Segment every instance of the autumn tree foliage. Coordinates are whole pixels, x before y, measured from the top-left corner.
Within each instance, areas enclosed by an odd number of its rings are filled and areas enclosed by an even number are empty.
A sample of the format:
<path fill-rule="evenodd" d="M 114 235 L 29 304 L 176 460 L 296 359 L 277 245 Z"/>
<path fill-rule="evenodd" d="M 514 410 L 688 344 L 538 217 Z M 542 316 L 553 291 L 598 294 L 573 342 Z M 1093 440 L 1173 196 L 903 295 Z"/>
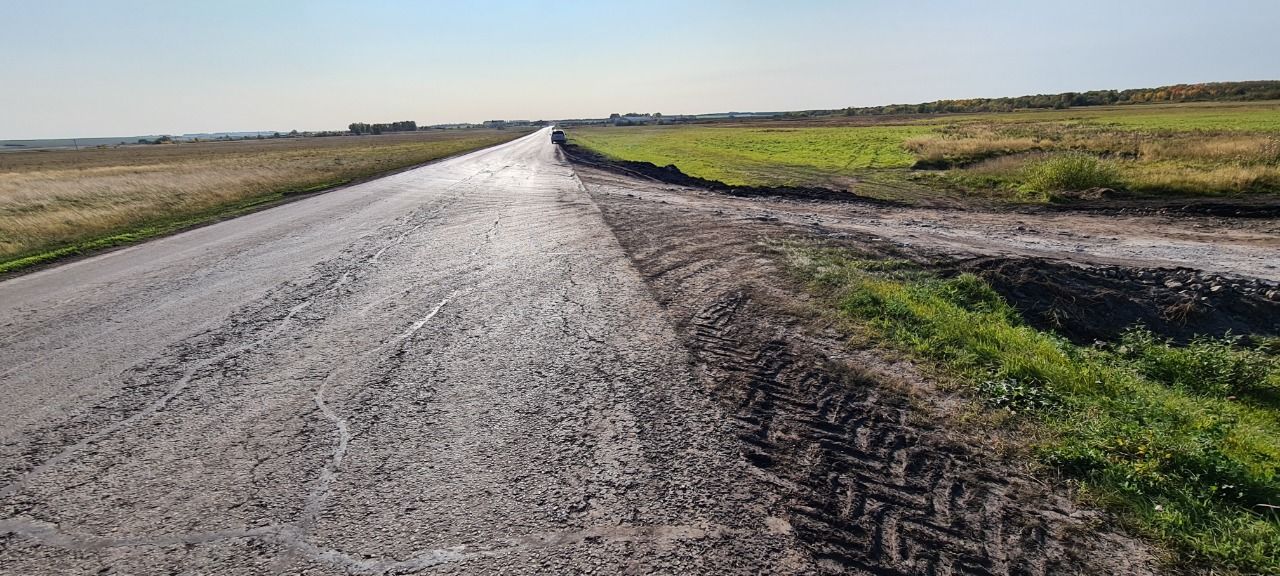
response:
<path fill-rule="evenodd" d="M 996 98 L 954 99 L 915 104 L 901 104 L 871 107 L 852 107 L 844 109 L 843 113 L 848 116 L 903 114 L 998 112 L 1022 109 L 1059 109 L 1092 106 L 1168 102 L 1224 101 L 1248 101 L 1280 99 L 1280 81 L 1248 81 L 1173 85 L 1164 87 L 1120 90 L 1104 90 Z"/>

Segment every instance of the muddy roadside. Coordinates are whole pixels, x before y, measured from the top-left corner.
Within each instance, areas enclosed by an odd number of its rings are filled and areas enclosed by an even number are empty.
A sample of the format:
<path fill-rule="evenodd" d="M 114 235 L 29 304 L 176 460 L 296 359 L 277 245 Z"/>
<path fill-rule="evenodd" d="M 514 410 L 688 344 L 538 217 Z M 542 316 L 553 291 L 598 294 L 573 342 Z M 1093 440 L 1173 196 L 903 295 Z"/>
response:
<path fill-rule="evenodd" d="M 880 350 L 852 348 L 840 327 L 818 312 L 818 305 L 786 274 L 767 245 L 780 239 L 818 240 L 927 263 L 944 273 L 974 272 L 987 279 L 1037 326 L 1053 329 L 1079 342 L 1110 338 L 1132 320 L 1178 340 L 1199 333 L 1276 333 L 1280 307 L 1275 279 L 1273 221 L 1225 222 L 1160 216 L 1057 214 L 1003 216 L 935 211 L 853 202 L 832 203 L 811 198 L 742 197 L 579 165 L 577 171 L 632 261 L 687 342 L 705 387 L 735 420 L 743 458 L 786 497 L 789 527 L 828 571 L 883 574 L 1154 573 L 1170 569 L 1165 554 L 1126 534 L 1111 516 L 1076 504 L 1068 484 L 1030 472 L 1018 457 L 1018 441 L 983 425 L 969 401 L 940 387 L 910 363 Z M 1192 268 L 1206 254 L 1218 255 L 1219 271 Z M 1044 235 L 1070 239 L 1051 244 L 1017 240 Z M 1254 275 L 1227 272 L 1227 263 L 1242 263 Z M 1161 241 L 1118 238 L 1126 230 Z"/>
<path fill-rule="evenodd" d="M 1000 258 L 1021 257 L 1086 267 L 1105 266 L 1157 269 L 1189 268 L 1209 274 L 1262 282 L 1248 287 L 1264 294 L 1280 281 L 1280 216 L 1244 218 L 1139 210 L 1121 207 L 1111 210 L 1064 210 L 1046 206 L 1022 211 L 899 206 L 842 192 L 837 200 L 830 200 L 817 191 L 808 196 L 804 189 L 770 188 L 745 188 L 730 190 L 669 183 L 615 163 L 601 164 L 594 162 L 576 164 L 598 181 L 630 186 L 633 197 L 670 203 L 691 210 L 713 212 L 723 220 L 757 219 L 800 226 L 815 234 L 836 238 L 846 235 L 887 242 L 907 252 L 934 259 Z M 565 155 L 576 163 L 578 157 Z M 1280 291 L 1270 297 L 1280 299 Z"/>

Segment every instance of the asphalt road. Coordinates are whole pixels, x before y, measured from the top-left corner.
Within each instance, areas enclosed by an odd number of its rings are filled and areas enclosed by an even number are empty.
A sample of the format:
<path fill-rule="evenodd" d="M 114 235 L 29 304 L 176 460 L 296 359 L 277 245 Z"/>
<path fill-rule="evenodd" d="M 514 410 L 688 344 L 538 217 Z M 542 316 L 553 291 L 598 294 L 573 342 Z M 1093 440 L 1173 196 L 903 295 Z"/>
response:
<path fill-rule="evenodd" d="M 741 457 L 724 416 L 701 391 L 678 340 L 570 167 L 559 158 L 545 130 L 510 143 L 155 241 L 0 282 L 0 574 L 535 573 L 715 573 L 801 570 L 805 564 L 786 522 L 768 515 L 775 497 Z"/>

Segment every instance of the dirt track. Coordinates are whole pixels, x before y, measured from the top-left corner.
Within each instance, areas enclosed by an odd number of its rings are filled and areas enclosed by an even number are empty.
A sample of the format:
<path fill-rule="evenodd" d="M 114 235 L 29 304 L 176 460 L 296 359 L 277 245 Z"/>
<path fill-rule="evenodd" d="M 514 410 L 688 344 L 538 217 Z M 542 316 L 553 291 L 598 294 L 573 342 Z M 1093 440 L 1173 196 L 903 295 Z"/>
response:
<path fill-rule="evenodd" d="M 1075 507 L 1063 492 L 1027 475 L 1018 464 L 1001 459 L 996 446 L 1007 438 L 950 429 L 948 423 L 960 401 L 938 391 L 910 365 L 872 350 L 848 350 L 838 332 L 816 316 L 801 289 L 788 281 L 761 241 L 814 234 L 811 224 L 788 222 L 806 219 L 813 209 L 834 213 L 848 208 L 780 200 L 743 199 L 657 184 L 582 167 L 579 174 L 698 361 L 700 378 L 724 410 L 733 415 L 744 455 L 782 495 L 788 521 L 822 572 L 886 574 L 1142 574 L 1156 571 L 1158 553 L 1114 529 L 1107 515 Z M 741 217 L 725 217 L 736 209 Z"/>
<path fill-rule="evenodd" d="M 1198 263 L 1208 254 L 1263 279 L 1274 279 L 1274 221 L 1256 220 L 1245 228 L 1197 232 L 1176 221 L 1140 220 L 1186 236 L 1184 248 L 1121 246 L 1098 229 L 1126 230 L 1120 223 L 1068 227 L 1054 216 L 1026 216 L 1020 225 L 987 216 L 719 196 L 570 166 L 539 133 L 513 143 L 0 284 L 0 574 L 181 573 L 704 573 L 1035 574 L 1152 572 L 1155 553 L 997 455 L 997 437 L 952 430 L 945 421 L 952 402 L 906 365 L 870 351 L 849 351 L 758 246 L 762 238 L 808 234 L 968 257 L 1044 249 L 1073 262 Z M 1042 245 L 1001 236 L 1000 229 L 1048 228 L 1077 235 Z M 1083 239 L 1102 254 L 1074 250 Z M 949 230 L 925 224 L 946 216 Z"/>
<path fill-rule="evenodd" d="M 767 243 L 788 237 L 844 244 L 986 276 L 1035 322 L 1051 314 L 1060 321 L 1050 327 L 1087 342 L 1140 320 L 1174 338 L 1197 332 L 1279 333 L 1280 304 L 1274 293 L 1280 254 L 1276 220 L 1059 213 L 1021 214 L 893 207 L 801 199 L 745 197 L 667 184 L 581 165 L 579 174 L 698 360 L 703 383 L 736 421 L 746 457 L 778 486 L 790 508 L 790 523 L 826 570 L 885 574 L 1140 573 L 1156 569 L 1158 554 L 1115 530 L 1107 516 L 1074 507 L 1061 489 L 1025 475 L 1018 463 L 1001 459 L 999 447 L 1018 440 L 967 428 L 954 422 L 960 400 L 940 392 L 909 365 L 875 350 L 850 350 L 805 297 L 803 289 L 787 281 Z M 1174 320 L 1163 312 L 1172 305 L 1184 313 Z"/>
<path fill-rule="evenodd" d="M 983 276 L 1020 309 L 1033 325 L 1057 331 L 1081 343 L 1115 338 L 1125 327 L 1140 324 L 1179 341 L 1201 334 L 1280 334 L 1280 217 L 1229 218 L 1146 209 L 1139 215 L 1130 208 L 1115 210 L 994 210 L 891 206 L 878 201 L 832 200 L 833 191 L 800 189 L 713 190 L 660 182 L 632 171 L 603 170 L 593 163 L 579 166 L 584 178 L 629 197 L 650 202 L 678 220 L 697 214 L 710 220 L 704 225 L 733 231 L 759 221 L 773 226 L 759 237 L 777 239 L 780 234 L 873 250 L 895 257 L 909 258 L 951 272 L 974 272 Z M 1254 212 L 1274 212 L 1273 208 L 1253 203 Z M 661 168 L 647 171 L 665 175 Z"/>

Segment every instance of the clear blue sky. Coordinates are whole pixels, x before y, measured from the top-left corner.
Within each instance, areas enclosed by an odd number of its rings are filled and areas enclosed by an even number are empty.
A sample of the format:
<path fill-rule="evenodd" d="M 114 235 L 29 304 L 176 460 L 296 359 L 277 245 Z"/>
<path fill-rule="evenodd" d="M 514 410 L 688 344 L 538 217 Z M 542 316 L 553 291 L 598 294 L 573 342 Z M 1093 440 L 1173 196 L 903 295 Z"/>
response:
<path fill-rule="evenodd" d="M 1220 80 L 1280 79 L 1280 2 L 1269 0 L 972 1 L 966 2 L 750 1 L 385 1 L 193 0 L 138 1 L 0 0 L 0 139 L 246 130 L 337 129 L 353 121 L 377 122 L 407 119 L 430 123 L 508 118 L 600 117 L 615 112 L 694 113 L 733 110 L 788 110 L 1157 85 Z"/>

